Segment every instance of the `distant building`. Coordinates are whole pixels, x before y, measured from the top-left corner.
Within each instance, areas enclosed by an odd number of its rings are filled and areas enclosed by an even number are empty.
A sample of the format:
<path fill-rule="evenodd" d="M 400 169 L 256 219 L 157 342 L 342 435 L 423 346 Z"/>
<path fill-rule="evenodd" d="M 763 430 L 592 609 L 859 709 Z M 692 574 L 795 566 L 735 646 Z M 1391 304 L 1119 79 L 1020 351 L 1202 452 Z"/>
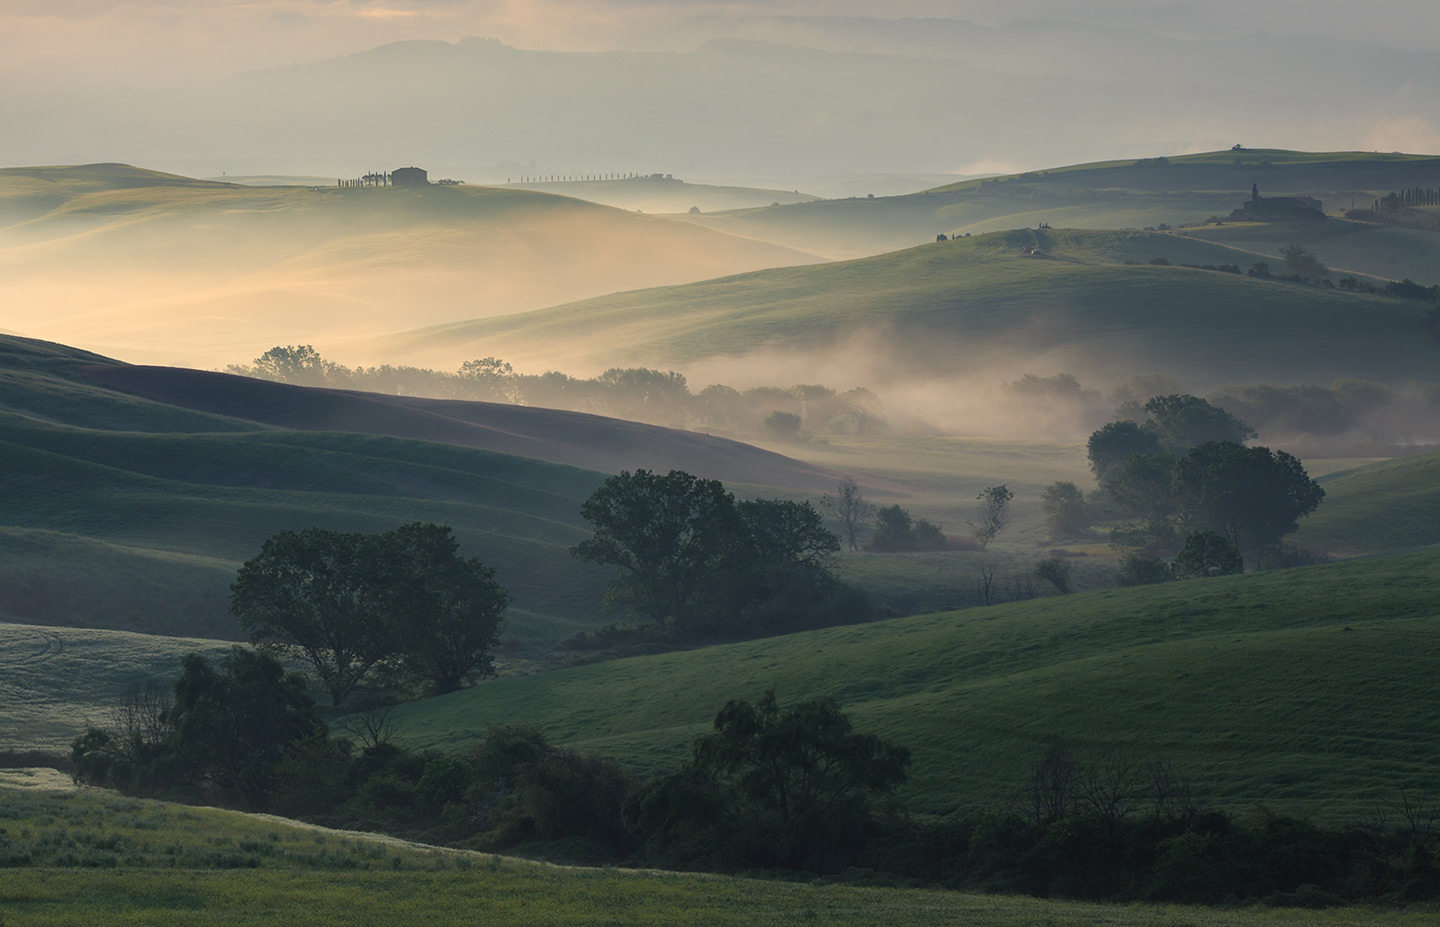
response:
<path fill-rule="evenodd" d="M 391 185 L 395 187 L 421 187 L 429 184 L 427 171 L 413 166 L 393 170 L 390 175 Z"/>
<path fill-rule="evenodd" d="M 1311 197 L 1301 196 L 1262 197 L 1258 190 L 1258 183 L 1252 186 L 1252 197 L 1239 208 L 1231 213 L 1229 219 L 1235 221 L 1300 220 L 1316 221 L 1325 219 L 1322 202 Z"/>

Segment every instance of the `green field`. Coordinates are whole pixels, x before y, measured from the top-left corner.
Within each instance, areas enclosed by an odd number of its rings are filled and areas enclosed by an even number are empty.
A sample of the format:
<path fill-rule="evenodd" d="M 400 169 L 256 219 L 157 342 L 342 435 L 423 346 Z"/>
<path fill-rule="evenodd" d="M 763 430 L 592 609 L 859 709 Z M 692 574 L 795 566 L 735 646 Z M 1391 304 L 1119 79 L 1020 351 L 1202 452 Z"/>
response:
<path fill-rule="evenodd" d="M 88 722 L 102 727 L 110 723 L 112 711 L 127 688 L 153 681 L 168 686 L 179 673 L 182 656 L 196 652 L 218 658 L 232 645 L 217 640 L 144 635 L 128 632 L 0 624 L 0 729 L 0 749 L 66 752 Z"/>
<path fill-rule="evenodd" d="M 1440 453 L 1429 453 L 1375 463 L 1328 475 L 1320 480 L 1328 495 L 1317 511 L 1303 522 L 1293 542 L 1306 547 L 1328 550 L 1336 555 L 1354 555 L 1419 548 L 1440 544 L 1440 494 L 1436 487 L 1440 477 Z"/>
<path fill-rule="evenodd" d="M 358 834 L 321 830 L 229 812 L 128 799 L 89 790 L 74 794 L 0 787 L 0 854 L 5 857 L 6 877 L 0 888 L 0 915 L 8 927 L 45 927 L 93 923 L 145 925 L 352 924 L 631 925 L 733 925 L 817 923 L 840 925 L 985 925 L 989 927 L 1068 927 L 1101 923 L 1122 927 L 1254 927 L 1303 924 L 1333 927 L 1427 924 L 1436 916 L 1433 908 L 1296 910 L 1284 908 L 1223 910 L 1164 905 L 1107 905 L 900 888 L 876 888 L 645 871 L 551 866 L 484 854 L 439 850 Z"/>
<path fill-rule="evenodd" d="M 881 732 L 915 752 L 907 799 L 916 810 L 939 811 L 1003 802 L 1049 742 L 1058 737 L 1085 751 L 1125 745 L 1171 759 L 1188 772 L 1203 800 L 1241 811 L 1257 802 L 1331 822 L 1353 820 L 1403 789 L 1433 789 L 1440 752 L 1439 679 L 1430 669 L 1440 657 L 1439 554 L 1428 553 L 1277 572 L 1072 595 L 818 631 L 685 653 L 636 658 L 499 680 L 457 694 L 406 706 L 401 713 L 404 736 L 412 745 L 460 749 L 478 740 L 488 723 L 532 723 L 560 743 L 616 756 L 646 773 L 675 768 L 727 698 L 755 698 L 772 686 L 784 702 L 833 694 L 865 731 Z"/>
<path fill-rule="evenodd" d="M 423 330 L 394 339 L 396 350 L 474 352 L 482 347 L 517 363 L 544 356 L 578 370 L 620 363 L 674 368 L 720 378 L 744 359 L 787 370 L 793 378 L 849 375 L 874 387 L 895 380 L 953 379 L 958 392 L 977 377 L 991 384 L 1026 373 L 1074 372 L 1084 383 L 1123 381 L 1133 374 L 1163 371 L 1195 391 L 1230 382 L 1327 383 L 1344 375 L 1390 382 L 1433 377 L 1434 346 L 1419 334 L 1423 304 L 1174 265 L 1248 263 L 1252 255 L 1218 244 L 1170 233 L 1071 231 L 1017 230 L 932 244 L 876 257 L 817 266 L 770 270 L 689 285 L 624 293 L 533 312 Z M 1149 260 L 1163 257 L 1173 266 L 1152 266 Z"/>

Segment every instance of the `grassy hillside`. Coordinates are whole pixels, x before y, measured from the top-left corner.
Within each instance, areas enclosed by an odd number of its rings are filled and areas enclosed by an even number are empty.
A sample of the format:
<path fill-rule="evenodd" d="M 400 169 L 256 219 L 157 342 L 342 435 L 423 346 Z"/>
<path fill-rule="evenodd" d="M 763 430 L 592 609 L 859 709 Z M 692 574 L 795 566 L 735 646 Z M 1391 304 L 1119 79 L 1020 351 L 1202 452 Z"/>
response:
<path fill-rule="evenodd" d="M 1429 453 L 1370 464 L 1324 477 L 1320 480 L 1327 494 L 1323 504 L 1303 524 L 1293 540 L 1297 545 L 1329 551 L 1340 556 L 1403 550 L 1440 544 L 1440 453 Z"/>
<path fill-rule="evenodd" d="M 4 563 L 6 615 L 18 620 L 223 636 L 235 633 L 223 607 L 233 570 L 278 530 L 318 525 L 341 530 L 380 531 L 414 519 L 453 525 L 466 553 L 486 560 L 514 595 L 517 611 L 506 633 L 526 642 L 563 637 L 594 612 L 602 582 L 599 572 L 573 562 L 567 549 L 585 536 L 577 516 L 580 503 L 601 480 L 600 474 L 471 449 L 357 434 L 273 432 L 173 435 L 81 431 L 8 418 L 0 426 L 9 471 L 3 517 L 8 531 L 0 539 L 12 556 Z M 57 560 L 59 552 L 82 556 Z"/>
<path fill-rule="evenodd" d="M 191 180 L 114 164 L 0 170 L 0 293 L 10 330 L 141 360 L 213 366 L 250 359 L 277 343 L 314 343 L 351 363 L 375 361 L 355 346 L 369 337 L 410 326 L 524 309 L 641 286 L 683 282 L 744 270 L 817 260 L 805 253 L 684 223 L 527 190 L 458 186 L 420 188 L 254 187 Z"/>
<path fill-rule="evenodd" d="M 1366 275 L 1395 280 L 1410 279 L 1427 286 L 1440 283 L 1440 232 L 1420 228 L 1357 222 L 1332 217 L 1323 224 L 1310 225 L 1243 223 L 1187 229 L 1185 235 L 1251 253 L 1253 258 L 1270 261 L 1277 268 L 1281 249 L 1299 243 L 1323 262 L 1336 280 L 1352 274 Z"/>
<path fill-rule="evenodd" d="M 571 365 L 645 364 L 695 370 L 706 360 L 748 355 L 793 377 L 852 377 L 873 387 L 888 379 L 1012 377 L 1024 372 L 1072 371 L 1084 380 L 1122 380 L 1137 372 L 1164 372 L 1196 390 L 1236 381 L 1324 383 L 1345 375 L 1388 381 L 1431 378 L 1435 347 L 1419 335 L 1420 304 L 1176 266 L 1180 264 L 1249 264 L 1254 254 L 1188 236 L 1130 231 L 1021 230 L 930 244 L 891 254 L 822 266 L 776 269 L 683 286 L 624 293 L 534 312 L 427 329 L 394 339 L 396 349 L 461 355 L 483 349 L 518 363 L 558 358 Z M 742 369 L 727 360 L 710 371 Z M 1173 266 L 1152 266 L 1154 258 L 1165 258 Z"/>
<path fill-rule="evenodd" d="M 0 743 L 0 749 L 66 751 L 88 722 L 106 726 L 121 694 L 130 686 L 155 681 L 167 686 L 179 675 L 182 656 L 195 651 L 216 658 L 232 645 L 208 639 L 168 637 L 113 631 L 0 624 Z"/>
<path fill-rule="evenodd" d="M 1099 162 L 946 185 L 923 193 L 874 199 L 861 198 L 737 211 L 694 219 L 709 226 L 842 258 L 889 251 L 931 240 L 938 234 L 974 234 L 1046 223 L 1059 228 L 1138 228 L 1199 222 L 1211 216 L 1226 217 L 1247 198 L 1254 183 L 1267 195 L 1306 194 L 1323 200 L 1326 210 L 1349 209 L 1353 198 L 1359 207 L 1367 209 L 1372 198 L 1400 188 L 1440 186 L 1440 157 L 1356 152 L 1221 151 L 1148 160 Z"/>
<path fill-rule="evenodd" d="M 201 371 L 130 366 L 65 346 L 0 337 L 0 442 L 7 468 L 0 509 L 0 618 L 27 622 L 229 638 L 237 632 L 224 607 L 235 568 L 276 531 L 320 525 L 340 530 L 380 531 L 415 519 L 452 525 L 466 552 L 491 564 L 515 597 L 506 634 L 512 653 L 554 642 L 597 621 L 605 571 L 573 561 L 567 550 L 587 535 L 578 508 L 609 471 L 681 468 L 712 478 L 815 495 L 834 486 L 834 473 L 763 450 L 723 439 L 575 413 L 483 403 L 423 400 L 297 387 Z"/>
<path fill-rule="evenodd" d="M 677 654 L 637 658 L 494 682 L 402 709 L 404 736 L 416 746 L 464 747 L 494 722 L 535 724 L 559 742 L 616 756 L 646 772 L 674 768 L 728 698 L 754 698 L 772 686 L 784 702 L 833 694 L 862 730 L 880 732 L 915 752 L 908 799 L 919 809 L 936 811 L 1004 801 L 1049 742 L 1059 737 L 1083 751 L 1127 744 L 1142 755 L 1167 757 L 1186 769 L 1203 799 L 1240 810 L 1259 802 L 1329 820 L 1351 820 L 1402 788 L 1431 788 L 1440 753 L 1440 720 L 1433 709 L 1440 687 L 1432 668 L 1440 657 L 1439 554 L 1431 553 L 1318 567 L 1042 599 L 990 608 L 912 617 Z"/>
<path fill-rule="evenodd" d="M 7 826 L 0 842 L 9 860 L 3 896 L 6 924 L 24 927 L 85 923 L 232 925 L 262 924 L 327 925 L 453 924 L 530 925 L 783 925 L 802 924 L 927 926 L 983 923 L 997 927 L 1077 927 L 1102 922 L 1122 927 L 1178 922 L 1202 927 L 1252 927 L 1301 923 L 1326 927 L 1407 927 L 1428 923 L 1435 913 L 1423 907 L 1407 911 L 1250 909 L 1224 910 L 1163 906 L 1108 905 L 909 889 L 784 882 L 677 873 L 551 866 L 483 854 L 438 850 L 360 834 L 330 831 L 225 811 L 119 798 L 94 791 L 64 793 L 0 788 Z"/>

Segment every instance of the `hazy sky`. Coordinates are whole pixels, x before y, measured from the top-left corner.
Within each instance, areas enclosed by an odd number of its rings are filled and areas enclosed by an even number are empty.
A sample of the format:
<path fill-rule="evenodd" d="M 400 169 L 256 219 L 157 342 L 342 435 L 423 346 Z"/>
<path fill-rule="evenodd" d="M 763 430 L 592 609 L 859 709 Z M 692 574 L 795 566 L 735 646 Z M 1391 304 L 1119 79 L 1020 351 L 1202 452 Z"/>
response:
<path fill-rule="evenodd" d="M 737 0 L 0 0 L 0 165 L 120 160 L 187 173 L 334 173 L 382 159 L 425 160 L 432 168 L 473 180 L 504 179 L 520 163 L 540 172 L 683 171 L 689 176 L 755 177 L 943 170 L 970 173 L 1046 167 L 1090 159 L 1171 154 L 1246 143 L 1254 146 L 1440 151 L 1440 2 L 1429 0 Z M 560 52 L 674 52 L 679 56 L 499 55 L 472 44 L 359 53 L 402 40 L 459 41 L 488 36 L 511 48 Z M 769 55 L 695 50 L 711 39 L 758 39 L 793 47 Z"/>
<path fill-rule="evenodd" d="M 960 0 L 590 0 L 128 0 L 6 0 L 0 7 L 0 72 L 10 75 L 9 93 L 26 89 L 16 78 L 53 83 L 91 80 L 98 70 L 120 83 L 215 77 L 236 70 L 311 61 L 410 37 L 454 40 L 469 35 L 494 36 L 516 47 L 567 50 L 684 50 L 709 37 L 728 35 L 740 25 L 773 16 L 939 17 L 971 20 L 987 26 L 1028 19 L 1057 19 L 1128 26 L 1178 38 L 1248 36 L 1262 30 L 1366 40 L 1403 48 L 1436 47 L 1440 40 L 1440 4 L 1430 0 Z"/>

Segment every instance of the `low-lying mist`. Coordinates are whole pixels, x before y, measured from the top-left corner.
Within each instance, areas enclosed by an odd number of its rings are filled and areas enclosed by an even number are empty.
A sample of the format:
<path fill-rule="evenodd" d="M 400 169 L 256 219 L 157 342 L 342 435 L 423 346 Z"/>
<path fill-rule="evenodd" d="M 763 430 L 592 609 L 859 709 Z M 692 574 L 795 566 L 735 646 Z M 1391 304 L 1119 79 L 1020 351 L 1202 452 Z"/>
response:
<path fill-rule="evenodd" d="M 588 378 L 553 370 L 528 374 L 493 356 L 467 361 L 453 372 L 410 366 L 349 367 L 330 361 L 309 346 L 275 347 L 249 364 L 230 365 L 226 372 L 296 384 L 425 397 L 487 401 L 572 410 L 753 440 L 801 443 L 828 435 L 943 435 L 1081 442 L 1100 426 L 1115 419 L 1145 420 L 1144 402 L 1154 396 L 1188 392 L 1186 384 L 1163 374 L 1132 375 L 1121 381 L 1092 380 L 1093 387 L 1067 372 L 1044 375 L 999 367 L 956 377 L 909 378 L 892 374 L 857 382 L 858 371 L 786 385 L 779 374 L 815 374 L 822 371 L 765 363 L 722 367 L 707 363 L 700 374 L 640 367 L 612 368 Z M 1440 385 L 1408 383 L 1397 386 L 1343 378 L 1330 385 L 1233 384 L 1204 391 L 1203 396 L 1256 428 L 1260 442 L 1278 445 L 1305 457 L 1392 457 L 1440 444 Z"/>
<path fill-rule="evenodd" d="M 279 341 L 342 344 L 348 363 L 373 362 L 364 344 L 394 331 L 511 313 L 629 289 L 679 283 L 757 269 L 816 261 L 791 249 L 719 233 L 683 221 L 647 216 L 539 193 L 476 187 L 442 187 L 423 189 L 250 188 L 203 184 L 127 186 L 158 176 L 113 164 L 110 189 L 89 189 L 74 178 L 84 169 L 0 170 L 0 297 L 6 329 L 144 363 L 215 366 L 260 352 Z"/>

